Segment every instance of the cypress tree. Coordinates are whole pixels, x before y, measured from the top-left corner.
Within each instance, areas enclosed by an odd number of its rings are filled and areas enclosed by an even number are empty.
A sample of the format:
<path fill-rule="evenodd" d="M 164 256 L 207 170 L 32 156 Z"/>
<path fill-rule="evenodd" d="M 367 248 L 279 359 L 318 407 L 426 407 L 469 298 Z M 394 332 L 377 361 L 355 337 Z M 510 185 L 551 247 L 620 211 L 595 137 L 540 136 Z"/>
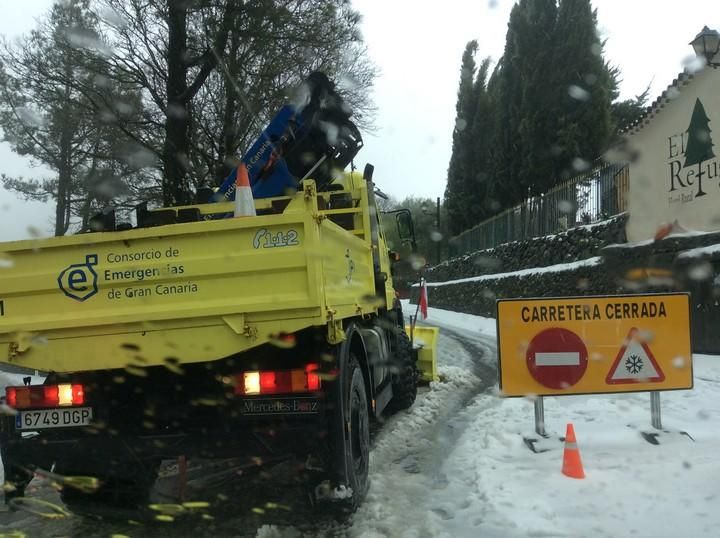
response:
<path fill-rule="evenodd" d="M 524 190 L 518 181 L 519 171 L 518 153 L 520 148 L 519 141 L 517 137 L 520 120 L 519 106 L 523 92 L 517 45 L 517 34 L 522 28 L 522 8 L 520 4 L 516 4 L 511 11 L 506 38 L 505 50 L 490 83 L 490 95 L 496 109 L 494 125 L 495 141 L 493 145 L 495 149 L 492 159 L 493 172 L 490 192 L 501 207 L 509 207 L 524 198 Z"/>
<path fill-rule="evenodd" d="M 475 101 L 474 117 L 470 130 L 469 142 L 471 146 L 469 165 L 470 170 L 467 197 L 467 202 L 470 206 L 469 217 L 469 222 L 471 226 L 480 222 L 490 216 L 494 205 L 490 193 L 490 183 L 492 175 L 491 149 L 493 141 L 494 111 L 488 89 L 488 77 L 491 58 L 485 58 L 481 63 L 477 73 L 473 89 L 473 97 Z"/>
<path fill-rule="evenodd" d="M 518 106 L 518 137 L 520 151 L 518 155 L 517 181 L 526 195 L 536 195 L 544 192 L 554 183 L 553 140 L 556 129 L 555 121 L 558 99 L 557 86 L 554 80 L 557 67 L 554 63 L 553 53 L 556 39 L 555 30 L 557 11 L 555 0 L 523 0 L 519 3 L 521 15 L 518 19 L 518 29 L 515 35 L 517 51 L 517 62 L 521 77 L 522 89 Z"/>
<path fill-rule="evenodd" d="M 451 157 L 448 170 L 447 184 L 445 192 L 445 201 L 448 213 L 450 233 L 456 234 L 467 228 L 471 218 L 469 214 L 471 208 L 467 200 L 468 189 L 472 148 L 470 133 L 470 127 L 473 121 L 476 104 L 473 94 L 473 86 L 476 67 L 474 56 L 477 50 L 477 42 L 474 40 L 467 43 L 462 59 L 460 78 L 456 108 L 456 116 Z"/>
<path fill-rule="evenodd" d="M 501 119 L 503 115 L 502 110 L 499 105 L 501 101 L 501 69 L 503 60 L 501 58 L 495 67 L 487 83 L 486 93 L 488 106 L 491 112 L 488 123 L 490 132 L 489 137 L 490 141 L 487 158 L 487 174 L 485 188 L 485 206 L 487 210 L 486 218 L 490 217 L 502 209 L 504 192 L 501 188 L 502 184 L 499 180 L 498 167 L 500 160 L 501 148 L 499 143 Z"/>
<path fill-rule="evenodd" d="M 534 195 L 545 193 L 558 182 L 581 171 L 584 163 L 592 162 L 607 148 L 620 115 L 610 105 L 617 96 L 617 69 L 611 67 L 602 59 L 602 44 L 598 38 L 596 14 L 587 0 L 544 0 L 520 0 L 511 11 L 503 54 L 488 81 L 489 63 L 482 63 L 473 87 L 475 106 L 464 106 L 469 80 L 462 78 L 457 107 L 459 119 L 473 118 L 469 135 L 455 130 L 446 197 L 452 233 L 456 233 Z M 467 48 L 462 65 L 472 60 Z"/>
<path fill-rule="evenodd" d="M 602 44 L 598 38 L 596 13 L 592 9 L 589 0 L 561 0 L 558 11 L 556 34 L 558 38 L 555 50 L 554 71 L 557 77 L 557 89 L 560 100 L 557 118 L 557 155 L 555 165 L 559 175 L 566 178 L 583 170 L 577 163 L 594 161 L 605 150 L 612 136 L 613 123 L 611 105 L 616 82 L 602 56 Z"/>

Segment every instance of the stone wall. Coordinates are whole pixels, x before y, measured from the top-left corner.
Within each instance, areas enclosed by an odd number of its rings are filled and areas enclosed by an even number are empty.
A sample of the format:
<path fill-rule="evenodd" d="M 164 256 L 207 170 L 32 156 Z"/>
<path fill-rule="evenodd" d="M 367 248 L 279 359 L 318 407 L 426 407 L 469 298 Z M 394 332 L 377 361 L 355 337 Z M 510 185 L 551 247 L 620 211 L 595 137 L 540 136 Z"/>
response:
<path fill-rule="evenodd" d="M 600 249 L 606 245 L 625 242 L 624 230 L 627 218 L 624 214 L 593 225 L 580 226 L 554 235 L 507 243 L 491 249 L 479 251 L 449 260 L 432 268 L 426 272 L 426 279 L 430 282 L 441 282 L 479 275 L 509 272 L 521 269 L 546 266 L 586 259 L 597 255 Z"/>
<path fill-rule="evenodd" d="M 697 234 L 676 234 L 657 241 L 647 241 L 630 245 L 622 242 L 625 216 L 590 227 L 584 226 L 557 235 L 504 245 L 451 260 L 433 268 L 427 272 L 429 304 L 434 307 L 489 317 L 496 317 L 496 300 L 504 298 L 557 297 L 677 291 L 691 292 L 693 347 L 695 352 L 720 353 L 720 239 L 720 232 Z M 416 287 L 412 296 L 416 300 Z"/>
<path fill-rule="evenodd" d="M 618 293 L 620 288 L 616 281 L 609 275 L 601 258 L 596 257 L 576 264 L 563 264 L 547 268 L 545 272 L 525 273 L 521 271 L 496 276 L 491 275 L 478 280 L 436 285 L 429 284 L 428 289 L 429 304 L 434 307 L 489 317 L 496 317 L 496 300 L 501 298 L 575 296 Z"/>
<path fill-rule="evenodd" d="M 626 292 L 644 292 L 648 290 L 669 291 L 686 291 L 691 293 L 691 321 L 693 336 L 693 348 L 694 352 L 720 353 L 720 287 L 720 232 L 674 235 L 659 241 L 646 241 L 638 244 L 609 246 L 602 251 L 609 274 L 620 283 Z"/>

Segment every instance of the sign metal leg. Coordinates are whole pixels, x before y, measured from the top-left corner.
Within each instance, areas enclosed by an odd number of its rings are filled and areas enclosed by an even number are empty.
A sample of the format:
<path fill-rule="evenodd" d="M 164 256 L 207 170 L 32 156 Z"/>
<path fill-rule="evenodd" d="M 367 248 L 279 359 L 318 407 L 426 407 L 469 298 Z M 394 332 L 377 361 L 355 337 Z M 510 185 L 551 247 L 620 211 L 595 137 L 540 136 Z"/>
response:
<path fill-rule="evenodd" d="M 650 391 L 651 403 L 651 421 L 653 428 L 660 430 L 662 429 L 661 412 L 660 391 Z"/>
<path fill-rule="evenodd" d="M 548 436 L 545 429 L 544 410 L 543 396 L 537 396 L 534 402 L 535 420 L 535 430 L 537 434 L 543 437 L 547 437 Z"/>

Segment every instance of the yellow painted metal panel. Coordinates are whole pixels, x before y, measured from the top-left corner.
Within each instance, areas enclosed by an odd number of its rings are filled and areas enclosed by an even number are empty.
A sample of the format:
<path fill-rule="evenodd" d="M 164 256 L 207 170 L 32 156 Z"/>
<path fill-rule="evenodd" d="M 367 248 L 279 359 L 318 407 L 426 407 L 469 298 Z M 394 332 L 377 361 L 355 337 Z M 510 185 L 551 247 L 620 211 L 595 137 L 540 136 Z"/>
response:
<path fill-rule="evenodd" d="M 28 249 L 10 251 L 14 266 L 1 270 L 4 315 L 0 317 L 0 331 L 4 333 L 112 324 L 138 320 L 150 321 L 263 310 L 275 310 L 319 304 L 318 292 L 308 284 L 304 232 L 307 222 L 280 218 L 278 224 L 256 227 L 247 219 L 233 219 L 234 227 L 197 232 L 204 223 L 169 226 L 165 228 L 184 228 L 185 233 L 119 240 L 111 234 L 103 234 L 93 245 L 61 242 L 38 250 Z"/>
<path fill-rule="evenodd" d="M 427 382 L 438 381 L 439 377 L 437 367 L 437 350 L 439 331 L 439 327 L 419 326 L 416 325 L 414 329 L 413 344 L 414 348 L 418 350 L 418 362 L 417 366 L 421 373 L 421 380 Z M 410 335 L 410 326 L 406 326 L 405 329 L 408 335 Z"/>
<path fill-rule="evenodd" d="M 32 337 L 32 345 L 25 351 L 8 360 L 11 351 L 8 343 L 0 343 L 0 357 L 6 362 L 17 366 L 48 371 L 80 371 L 113 368 L 129 368 L 137 376 L 137 368 L 154 365 L 211 361 L 250 349 L 273 340 L 273 336 L 283 332 L 294 332 L 318 323 L 318 312 L 308 311 L 306 317 L 290 319 L 279 318 L 268 321 L 247 321 L 246 334 L 239 334 L 228 325 L 212 318 L 196 318 L 171 324 L 162 322 L 108 326 L 104 334 L 96 328 L 86 328 L 74 331 L 49 331 Z"/>
<path fill-rule="evenodd" d="M 346 231 L 330 221 L 322 221 L 322 245 L 318 252 L 322 265 L 322 271 L 326 301 L 329 309 L 334 309 L 350 306 L 358 313 L 370 313 L 378 308 L 374 297 L 375 292 L 371 252 L 369 245 Z"/>
<path fill-rule="evenodd" d="M 690 323 L 689 294 L 666 294 L 503 300 L 498 301 L 498 347 L 501 390 L 504 396 L 559 395 L 689 389 L 693 387 Z"/>

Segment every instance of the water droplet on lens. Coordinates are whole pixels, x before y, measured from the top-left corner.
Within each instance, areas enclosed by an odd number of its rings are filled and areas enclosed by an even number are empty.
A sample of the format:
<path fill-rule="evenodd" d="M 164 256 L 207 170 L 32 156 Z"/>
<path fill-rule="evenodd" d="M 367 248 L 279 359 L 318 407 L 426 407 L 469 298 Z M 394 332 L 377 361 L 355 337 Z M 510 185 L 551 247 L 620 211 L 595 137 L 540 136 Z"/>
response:
<path fill-rule="evenodd" d="M 700 281 L 708 279 L 713 276 L 713 267 L 708 261 L 704 261 L 693 265 L 688 269 L 688 276 L 690 279 Z"/>
<path fill-rule="evenodd" d="M 684 58 L 682 64 L 685 69 L 691 74 L 697 73 L 705 67 L 707 63 L 704 57 L 693 54 Z"/>
<path fill-rule="evenodd" d="M 277 347 L 284 349 L 289 349 L 295 347 L 296 343 L 296 338 L 294 334 L 290 333 L 280 332 L 281 333 L 269 334 L 269 343 Z"/>
<path fill-rule="evenodd" d="M 585 101 L 589 100 L 590 96 L 589 92 L 581 87 L 576 85 L 572 85 L 568 87 L 568 94 L 574 99 L 581 101 Z"/>
<path fill-rule="evenodd" d="M 588 170 L 590 167 L 590 163 L 582 158 L 577 157 L 573 159 L 572 164 L 573 169 L 578 172 L 582 172 Z"/>
<path fill-rule="evenodd" d="M 560 212 L 564 213 L 569 214 L 573 213 L 574 209 L 574 207 L 573 203 L 567 200 L 560 200 L 558 203 L 558 208 Z"/>

